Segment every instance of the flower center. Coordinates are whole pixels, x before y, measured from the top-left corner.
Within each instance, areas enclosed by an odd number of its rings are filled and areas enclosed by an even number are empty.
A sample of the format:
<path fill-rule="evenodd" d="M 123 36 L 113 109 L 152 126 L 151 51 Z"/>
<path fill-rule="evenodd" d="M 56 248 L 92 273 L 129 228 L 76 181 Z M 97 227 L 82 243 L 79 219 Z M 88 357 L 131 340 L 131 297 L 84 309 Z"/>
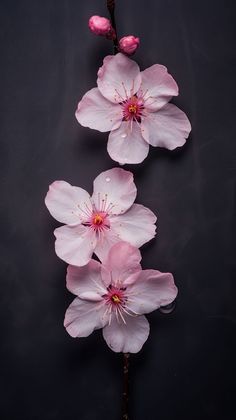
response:
<path fill-rule="evenodd" d="M 109 219 L 107 212 L 106 212 L 95 210 L 87 221 L 83 223 L 85 226 L 89 226 L 97 232 L 100 233 L 110 228 L 110 224 Z"/>
<path fill-rule="evenodd" d="M 136 114 L 137 112 L 137 105 L 135 104 L 131 104 L 128 108 L 129 113 L 131 113 Z"/>
<path fill-rule="evenodd" d="M 111 283 L 107 288 L 107 293 L 103 295 L 107 307 L 104 313 L 108 315 L 109 322 L 109 326 L 111 324 L 112 316 L 115 316 L 118 323 L 122 323 L 126 324 L 126 319 L 127 315 L 130 316 L 135 316 L 140 315 L 129 307 L 129 296 L 127 292 L 126 287 L 119 287 L 120 282 L 118 278 L 114 284 Z"/>
<path fill-rule="evenodd" d="M 104 296 L 106 300 L 107 304 L 111 305 L 112 307 L 116 306 L 119 307 L 123 305 L 125 301 L 125 295 L 124 293 L 125 289 L 119 288 L 112 285 L 110 285 L 107 289 L 107 294 L 105 295 Z"/>
<path fill-rule="evenodd" d="M 144 103 L 142 99 L 143 98 L 139 98 L 135 95 L 134 95 L 122 103 L 121 103 L 123 110 L 123 118 L 125 121 L 134 120 L 141 122 L 142 112 L 144 108 Z"/>
<path fill-rule="evenodd" d="M 103 217 L 99 214 L 95 214 L 93 218 L 93 224 L 99 226 L 103 224 Z"/>
<path fill-rule="evenodd" d="M 111 300 L 116 304 L 119 304 L 121 301 L 120 297 L 116 294 L 115 294 L 111 296 Z"/>

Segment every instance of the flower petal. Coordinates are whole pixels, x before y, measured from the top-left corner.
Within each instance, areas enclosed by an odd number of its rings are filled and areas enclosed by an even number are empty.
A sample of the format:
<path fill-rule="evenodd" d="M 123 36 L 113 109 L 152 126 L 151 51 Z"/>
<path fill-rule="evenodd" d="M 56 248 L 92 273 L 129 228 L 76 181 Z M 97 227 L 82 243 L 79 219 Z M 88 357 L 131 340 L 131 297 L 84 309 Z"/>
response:
<path fill-rule="evenodd" d="M 130 59 L 126 56 L 121 53 L 119 53 L 113 56 L 106 56 L 103 62 L 103 66 L 99 69 L 98 73 L 98 77 L 97 81 L 98 87 L 101 93 L 105 98 L 114 103 L 120 103 L 132 96 L 137 92 L 140 86 L 141 82 L 141 77 L 139 67 L 136 62 Z"/>
<path fill-rule="evenodd" d="M 173 104 L 167 104 L 162 108 L 158 111 L 153 113 L 149 113 L 142 121 L 142 134 L 146 141 L 150 143 L 153 146 L 163 147 L 172 150 L 185 144 L 187 138 L 191 130 L 191 126 L 186 114 Z"/>
<path fill-rule="evenodd" d="M 176 297 L 177 293 L 177 287 L 175 286 L 173 277 L 171 273 L 162 273 L 156 270 L 143 270 L 138 273 L 132 275 L 123 283 L 127 288 L 127 295 L 128 299 L 127 301 L 126 308 L 130 311 L 136 314 L 142 314 L 151 312 L 155 310 L 161 306 L 170 304 Z"/>
<path fill-rule="evenodd" d="M 86 266 L 80 267 L 69 265 L 67 269 L 66 284 L 69 291 L 82 299 L 97 301 L 101 300 L 103 295 L 107 292 L 107 290 L 103 283 L 101 275 L 101 264 L 97 261 L 91 259 Z"/>
<path fill-rule="evenodd" d="M 125 212 L 133 203 L 136 197 L 137 191 L 136 187 L 133 181 L 133 174 L 120 168 L 113 168 L 113 169 L 103 172 L 94 180 L 94 191 L 92 197 L 94 203 L 97 210 L 106 212 L 109 214 L 119 214 Z"/>
<path fill-rule="evenodd" d="M 83 226 L 63 226 L 59 228 L 55 229 L 54 233 L 56 237 L 55 247 L 56 255 L 63 260 L 72 265 L 78 266 L 82 266 L 86 265 L 89 261 L 92 255 L 97 242 L 96 234 L 93 230 L 88 227 Z"/>
<path fill-rule="evenodd" d="M 102 328 L 106 325 L 108 321 L 106 316 L 104 316 L 105 310 L 104 306 L 104 302 L 90 302 L 76 298 L 75 298 L 68 308 L 65 314 L 64 325 L 68 333 L 73 337 L 86 337 L 92 333 L 96 329 Z"/>
<path fill-rule="evenodd" d="M 149 145 L 142 136 L 140 127 L 137 122 L 133 122 L 131 131 L 130 122 L 122 122 L 121 126 L 116 130 L 112 131 L 109 135 L 107 147 L 108 152 L 111 158 L 121 164 L 129 163 L 132 164 L 140 163 L 147 157 L 149 150 Z"/>
<path fill-rule="evenodd" d="M 155 235 L 156 227 L 155 225 L 156 221 L 156 216 L 152 211 L 145 207 L 141 205 L 137 204 L 133 204 L 131 208 L 126 212 L 122 215 L 112 216 L 110 218 L 111 229 L 118 235 L 121 240 L 126 241 L 135 246 L 139 248 L 145 243 L 152 239 Z"/>
<path fill-rule="evenodd" d="M 78 224 L 87 218 L 88 220 L 88 212 L 91 211 L 92 213 L 92 206 L 90 197 L 88 193 L 83 189 L 78 187 L 72 186 L 68 183 L 64 181 L 55 181 L 49 186 L 49 190 L 47 194 L 45 199 L 45 203 L 49 211 L 53 217 L 57 220 L 62 223 L 71 224 Z"/>
<path fill-rule="evenodd" d="M 112 273 L 113 285 L 122 286 L 123 282 L 132 274 L 141 271 L 141 267 L 140 263 L 141 259 L 141 254 L 139 250 L 135 247 L 126 242 L 121 241 L 114 245 L 111 249 L 108 255 L 106 260 L 104 260 L 103 264 L 107 270 Z"/>
<path fill-rule="evenodd" d="M 98 88 L 93 88 L 84 95 L 82 99 L 79 103 L 75 115 L 79 123 L 83 126 L 98 130 L 102 132 L 110 131 L 115 129 L 119 127 L 121 123 L 123 116 L 122 109 L 119 105 L 115 105 L 103 97 Z"/>
<path fill-rule="evenodd" d="M 136 317 L 126 316 L 125 318 L 126 324 L 122 322 L 118 323 L 114 315 L 111 322 L 111 323 L 103 329 L 103 336 L 108 346 L 115 352 L 132 353 L 136 353 L 140 351 L 143 345 L 148 338 L 150 329 L 148 321 L 145 316 L 140 316 Z"/>
<path fill-rule="evenodd" d="M 145 102 L 145 108 L 152 110 L 158 110 L 163 106 L 168 103 L 171 98 L 178 95 L 178 87 L 175 81 L 172 76 L 168 73 L 167 68 L 162 65 L 156 64 L 141 72 L 142 82 L 137 96 L 144 96 Z"/>
<path fill-rule="evenodd" d="M 100 260 L 102 262 L 106 259 L 110 250 L 113 245 L 120 241 L 120 239 L 117 234 L 110 229 L 105 231 L 101 233 L 99 238 L 98 238 L 96 247 L 94 250 L 94 252 Z"/>

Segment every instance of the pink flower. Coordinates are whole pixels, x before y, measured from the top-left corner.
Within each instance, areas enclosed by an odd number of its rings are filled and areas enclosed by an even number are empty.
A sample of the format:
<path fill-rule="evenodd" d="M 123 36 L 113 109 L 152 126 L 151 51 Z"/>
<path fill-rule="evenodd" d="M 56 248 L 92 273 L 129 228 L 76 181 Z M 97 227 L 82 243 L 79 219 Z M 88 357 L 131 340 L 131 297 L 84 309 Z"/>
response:
<path fill-rule="evenodd" d="M 133 35 L 129 35 L 131 36 L 126 36 L 120 39 L 119 44 L 120 51 L 126 54 L 131 55 L 135 52 L 139 45 L 140 41 L 138 37 L 134 37 Z"/>
<path fill-rule="evenodd" d="M 91 17 L 90 16 L 89 22 L 88 24 L 91 31 L 97 35 L 107 36 L 111 31 L 112 30 L 112 26 L 110 20 L 104 17 L 101 17 L 96 15 Z"/>
<path fill-rule="evenodd" d="M 121 164 L 130 163 L 141 163 L 146 157 L 149 150 L 149 145 L 163 147 L 171 150 L 181 146 L 185 143 L 191 129 L 190 123 L 184 112 L 174 105 L 168 103 L 172 97 L 178 95 L 178 86 L 172 77 L 164 66 L 156 64 L 141 72 L 137 63 L 119 52 L 117 55 L 105 57 L 103 65 L 98 71 L 97 88 L 93 88 L 85 94 L 78 106 L 76 113 L 76 118 L 81 125 L 104 132 L 111 131 L 108 141 L 108 152 L 111 158 Z"/>
<path fill-rule="evenodd" d="M 135 246 L 139 247 L 150 240 L 155 236 L 155 228 L 156 216 L 147 208 L 138 204 L 133 204 L 137 193 L 136 187 L 133 181 L 133 174 L 120 168 L 113 168 L 113 169 L 103 172 L 94 180 L 94 190 L 91 197 L 86 191 L 81 188 L 73 186 L 64 181 L 56 181 L 50 185 L 45 201 L 47 207 L 52 216 L 61 223 L 67 224 L 54 230 L 56 238 L 55 247 L 56 254 L 63 260 L 70 264 L 77 266 L 82 266 L 87 264 L 94 252 L 100 259 L 105 258 L 111 246 L 121 240 L 125 240 Z"/>
<path fill-rule="evenodd" d="M 86 267 L 69 266 L 67 273 L 67 289 L 77 296 L 66 311 L 64 325 L 71 337 L 87 337 L 96 329 L 103 328 L 103 336 L 108 346 L 115 352 L 127 352 L 136 353 L 141 349 L 149 334 L 149 323 L 143 314 L 152 312 L 161 306 L 169 304 L 176 298 L 177 291 L 172 274 L 168 273 L 162 273 L 156 270 L 142 270 L 140 265 L 141 255 L 138 249 L 125 242 L 119 242 L 110 249 L 107 259 L 102 264 L 92 259 Z"/>

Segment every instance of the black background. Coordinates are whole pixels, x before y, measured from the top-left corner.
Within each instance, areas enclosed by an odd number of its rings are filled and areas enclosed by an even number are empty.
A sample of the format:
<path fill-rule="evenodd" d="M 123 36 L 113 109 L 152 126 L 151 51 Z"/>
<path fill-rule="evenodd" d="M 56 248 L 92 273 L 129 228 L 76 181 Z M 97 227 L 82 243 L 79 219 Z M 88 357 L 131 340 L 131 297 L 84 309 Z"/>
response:
<path fill-rule="evenodd" d="M 1 314 L 1 420 L 67 420 L 120 419 L 120 397 L 122 386 L 121 355 L 108 350 L 99 330 L 86 339 L 72 339 L 63 328 L 64 313 L 73 296 L 65 289 L 66 266 L 54 253 L 53 229 L 59 225 L 49 214 L 43 202 L 50 183 L 57 179 L 62 179 L 91 191 L 93 179 L 101 172 L 117 165 L 109 157 L 106 151 L 107 135 L 80 126 L 73 115 L 78 101 L 86 91 L 95 86 L 97 70 L 104 56 L 112 52 L 110 42 L 91 34 L 87 27 L 88 18 L 94 14 L 106 15 L 105 1 L 53 0 L 0 0 L 1 76 L 0 112 L 1 116 L 1 205 Z M 124 167 L 133 171 L 138 189 L 138 202 L 152 209 L 158 216 L 158 237 L 142 249 L 144 267 L 173 272 L 179 289 L 177 310 L 169 316 L 155 312 L 148 316 L 151 324 L 151 334 L 142 351 L 131 358 L 131 391 L 130 408 L 132 420 L 164 420 L 234 419 L 235 329 L 236 316 L 235 305 L 235 175 L 236 160 L 235 111 L 236 75 L 235 30 L 236 9 L 234 0 L 197 1 L 181 0 L 118 0 L 117 5 L 117 23 L 120 36 L 134 34 L 141 38 L 141 46 L 135 58 L 143 69 L 155 63 L 165 64 L 179 84 L 180 96 L 173 101 L 190 116 L 192 133 L 186 145 L 174 152 L 153 148 L 143 164 Z"/>

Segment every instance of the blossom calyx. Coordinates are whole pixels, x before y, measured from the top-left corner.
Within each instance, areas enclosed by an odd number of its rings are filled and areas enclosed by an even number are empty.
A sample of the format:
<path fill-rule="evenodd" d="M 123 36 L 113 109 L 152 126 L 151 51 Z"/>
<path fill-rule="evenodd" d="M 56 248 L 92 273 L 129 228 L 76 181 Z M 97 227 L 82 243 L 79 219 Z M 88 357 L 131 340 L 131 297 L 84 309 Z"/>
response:
<path fill-rule="evenodd" d="M 120 39 L 119 44 L 119 50 L 123 53 L 130 55 L 134 54 L 139 45 L 140 41 L 138 37 L 135 37 L 132 35 L 128 36 L 126 36 Z"/>

